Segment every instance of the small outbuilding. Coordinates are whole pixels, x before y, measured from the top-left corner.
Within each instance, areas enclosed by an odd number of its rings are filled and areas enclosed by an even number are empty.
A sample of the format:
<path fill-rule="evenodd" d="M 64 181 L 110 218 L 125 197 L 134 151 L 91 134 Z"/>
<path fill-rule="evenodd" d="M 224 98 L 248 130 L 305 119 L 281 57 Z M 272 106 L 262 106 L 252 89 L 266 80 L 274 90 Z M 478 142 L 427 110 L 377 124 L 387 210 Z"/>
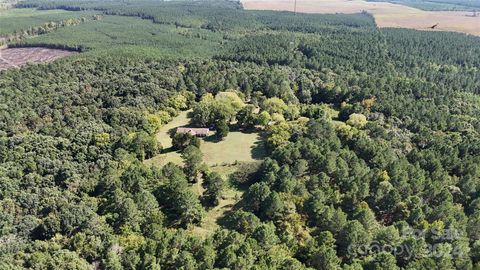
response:
<path fill-rule="evenodd" d="M 205 137 L 209 135 L 209 129 L 207 128 L 192 128 L 184 127 L 180 127 L 175 131 L 178 133 L 186 133 L 190 134 L 194 136 L 201 137 Z"/>

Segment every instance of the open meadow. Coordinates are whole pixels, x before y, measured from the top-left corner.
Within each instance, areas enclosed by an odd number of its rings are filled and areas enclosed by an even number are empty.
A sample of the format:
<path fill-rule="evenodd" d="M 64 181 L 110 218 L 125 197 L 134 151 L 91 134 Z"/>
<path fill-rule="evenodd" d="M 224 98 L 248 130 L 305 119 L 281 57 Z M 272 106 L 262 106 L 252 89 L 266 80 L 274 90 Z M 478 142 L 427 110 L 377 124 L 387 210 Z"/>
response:
<path fill-rule="evenodd" d="M 480 35 L 480 16 L 474 17 L 472 12 L 462 11 L 426 11 L 402 5 L 383 2 L 368 2 L 360 0 L 297 0 L 297 12 L 308 13 L 357 13 L 365 11 L 372 14 L 375 18 L 377 25 L 382 28 L 407 28 L 419 30 L 431 30 L 430 27 L 437 24 L 436 30 L 461 32 L 474 35 Z M 294 11 L 294 0 L 242 0 L 243 7 L 248 10 L 271 10 Z"/>

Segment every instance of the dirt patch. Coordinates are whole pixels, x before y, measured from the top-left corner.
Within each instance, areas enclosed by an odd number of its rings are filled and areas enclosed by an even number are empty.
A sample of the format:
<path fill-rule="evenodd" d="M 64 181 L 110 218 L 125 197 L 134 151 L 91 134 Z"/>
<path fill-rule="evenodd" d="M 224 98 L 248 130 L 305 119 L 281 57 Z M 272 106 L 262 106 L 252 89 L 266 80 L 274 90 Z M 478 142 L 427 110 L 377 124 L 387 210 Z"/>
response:
<path fill-rule="evenodd" d="M 388 27 L 407 28 L 421 30 L 431 30 L 430 27 L 438 23 L 436 30 L 461 32 L 480 36 L 480 16 L 474 17 L 472 12 L 429 11 L 425 11 L 414 8 L 401 5 L 383 2 L 368 2 L 360 0 L 297 0 L 297 11 L 305 13 L 358 13 L 364 11 L 372 13 L 379 27 Z M 246 10 L 271 10 L 294 11 L 294 0 L 240 0 Z"/>
<path fill-rule="evenodd" d="M 28 63 L 41 63 L 53 61 L 57 59 L 63 58 L 77 53 L 75 52 L 64 50 L 43 48 L 41 47 L 32 47 L 30 48 L 6 48 L 0 49 L 0 70 L 3 70 L 11 68 L 19 67 Z"/>

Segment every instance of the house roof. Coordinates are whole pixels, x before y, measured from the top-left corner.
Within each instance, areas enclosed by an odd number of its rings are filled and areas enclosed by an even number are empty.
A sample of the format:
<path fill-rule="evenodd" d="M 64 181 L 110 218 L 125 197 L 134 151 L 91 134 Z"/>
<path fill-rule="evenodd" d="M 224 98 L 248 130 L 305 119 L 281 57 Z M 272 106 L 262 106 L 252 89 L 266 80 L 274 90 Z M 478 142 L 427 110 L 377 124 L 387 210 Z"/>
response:
<path fill-rule="evenodd" d="M 192 128 L 184 127 L 180 127 L 178 128 L 177 129 L 177 133 L 188 133 L 192 135 L 208 135 L 209 131 L 209 129 L 207 128 Z"/>

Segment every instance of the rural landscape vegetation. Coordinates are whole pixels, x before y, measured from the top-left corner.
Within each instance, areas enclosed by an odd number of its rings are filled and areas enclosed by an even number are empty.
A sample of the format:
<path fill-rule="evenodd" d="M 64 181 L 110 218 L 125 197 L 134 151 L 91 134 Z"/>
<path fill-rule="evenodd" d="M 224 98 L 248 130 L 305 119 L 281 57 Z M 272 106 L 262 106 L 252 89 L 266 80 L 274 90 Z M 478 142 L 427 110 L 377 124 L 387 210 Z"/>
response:
<path fill-rule="evenodd" d="M 348 1 L 224 0 L 22 0 L 0 0 L 0 270 L 174 269 L 319 269 L 324 270 L 439 269 L 480 270 L 480 36 L 479 0 L 434 0 Z"/>

